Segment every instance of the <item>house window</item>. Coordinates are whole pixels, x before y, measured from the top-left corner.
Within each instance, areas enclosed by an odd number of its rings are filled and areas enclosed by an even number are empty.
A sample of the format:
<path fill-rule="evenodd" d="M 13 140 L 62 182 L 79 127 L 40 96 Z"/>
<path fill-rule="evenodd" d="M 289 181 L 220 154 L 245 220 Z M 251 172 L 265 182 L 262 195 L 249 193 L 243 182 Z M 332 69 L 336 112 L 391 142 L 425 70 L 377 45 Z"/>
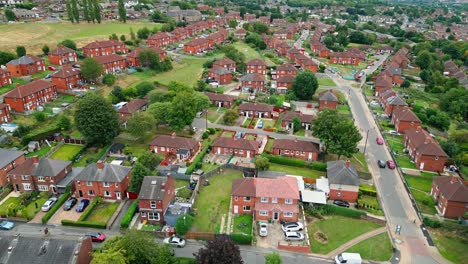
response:
<path fill-rule="evenodd" d="M 150 201 L 150 208 L 154 209 L 155 207 L 156 209 L 156 201 Z"/>
<path fill-rule="evenodd" d="M 105 187 L 109 187 L 110 186 L 109 182 L 103 182 L 103 186 Z"/>
<path fill-rule="evenodd" d="M 299 155 L 299 151 L 296 151 L 296 155 Z"/>
<path fill-rule="evenodd" d="M 38 176 L 38 181 L 42 182 L 45 181 L 45 177 L 43 176 Z"/>
<path fill-rule="evenodd" d="M 437 156 L 436 155 L 435 160 L 439 160 L 439 157 Z"/>
<path fill-rule="evenodd" d="M 165 151 L 165 147 L 161 147 L 161 151 Z"/>
<path fill-rule="evenodd" d="M 118 187 L 119 183 L 116 182 L 115 185 L 115 187 Z"/>
<path fill-rule="evenodd" d="M 108 191 L 104 191 L 104 196 L 106 197 L 110 197 L 111 195 L 112 194 Z"/>
<path fill-rule="evenodd" d="M 88 195 L 90 196 L 94 196 L 94 190 L 88 190 Z"/>
<path fill-rule="evenodd" d="M 272 198 L 272 203 L 277 203 L 278 202 L 276 197 Z"/>
<path fill-rule="evenodd" d="M 77 181 L 77 185 L 80 186 L 81 186 L 81 182 L 79 181 Z"/>
<path fill-rule="evenodd" d="M 159 213 L 157 213 L 149 212 L 148 215 L 148 220 L 153 220 L 158 221 L 160 220 L 159 215 Z"/>
<path fill-rule="evenodd" d="M 285 200 L 285 204 L 292 204 L 292 202 L 293 204 L 292 199 L 286 198 Z"/>
<path fill-rule="evenodd" d="M 285 153 L 288 154 L 289 154 L 289 150 L 285 150 Z"/>
<path fill-rule="evenodd" d="M 236 201 L 238 201 L 238 196 L 235 196 L 234 199 Z"/>
<path fill-rule="evenodd" d="M 244 205 L 243 207 L 243 211 L 250 211 L 251 209 L 251 207 L 249 206 Z"/>
<path fill-rule="evenodd" d="M 22 180 L 28 180 L 28 176 L 26 175 L 22 175 Z"/>
<path fill-rule="evenodd" d="M 293 215 L 293 213 L 291 212 L 285 212 L 283 213 L 284 217 L 292 217 Z"/>
<path fill-rule="evenodd" d="M 338 192 L 337 195 L 337 197 L 341 197 L 341 192 Z"/>
<path fill-rule="evenodd" d="M 27 184 L 23 184 L 24 191 L 25 190 L 31 190 L 31 186 L 28 182 Z"/>
<path fill-rule="evenodd" d="M 91 181 L 87 181 L 86 184 L 86 186 L 92 186 L 92 182 Z"/>
<path fill-rule="evenodd" d="M 268 211 L 264 210 L 260 210 L 259 215 L 262 216 L 268 216 Z"/>
<path fill-rule="evenodd" d="M 146 212 L 141 212 L 141 217 L 146 217 Z"/>
<path fill-rule="evenodd" d="M 268 197 L 261 197 L 261 202 L 263 203 L 267 203 L 268 201 Z"/>
<path fill-rule="evenodd" d="M 244 197 L 244 201 L 246 202 L 250 202 L 250 197 Z"/>
<path fill-rule="evenodd" d="M 48 186 L 46 185 L 39 185 L 38 187 L 39 191 L 48 191 Z"/>

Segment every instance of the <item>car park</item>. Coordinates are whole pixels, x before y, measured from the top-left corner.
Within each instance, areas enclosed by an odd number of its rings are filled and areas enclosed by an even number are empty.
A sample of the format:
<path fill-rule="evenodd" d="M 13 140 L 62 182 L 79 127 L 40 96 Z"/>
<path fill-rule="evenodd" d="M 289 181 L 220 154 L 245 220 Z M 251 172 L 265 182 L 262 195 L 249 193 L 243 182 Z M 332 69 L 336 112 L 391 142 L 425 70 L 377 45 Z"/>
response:
<path fill-rule="evenodd" d="M 264 237 L 266 237 L 268 234 L 267 223 L 263 222 L 260 222 L 259 225 L 259 236 Z"/>
<path fill-rule="evenodd" d="M 383 145 L 384 143 L 383 139 L 381 137 L 377 137 L 376 139 L 376 143 L 379 145 Z"/>
<path fill-rule="evenodd" d="M 390 169 L 395 169 L 396 168 L 395 164 L 393 160 L 388 160 L 387 163 L 387 167 Z"/>
<path fill-rule="evenodd" d="M 83 212 L 89 204 L 91 202 L 87 199 L 82 199 L 79 203 L 77 207 L 76 208 L 76 212 Z"/>
<path fill-rule="evenodd" d="M 44 204 L 41 209 L 41 211 L 46 212 L 48 212 L 56 202 L 59 199 L 55 197 L 50 198 L 48 201 L 47 200 Z"/>
<path fill-rule="evenodd" d="M 334 203 L 332 204 L 339 206 L 349 208 L 350 206 L 350 204 L 348 202 L 340 200 L 336 200 L 332 202 Z"/>
<path fill-rule="evenodd" d="M 77 202 L 77 199 L 75 197 L 72 197 L 68 198 L 63 207 L 64 210 L 67 211 L 74 207 L 74 206 Z"/>
<path fill-rule="evenodd" d="M 4 220 L 2 221 L 0 221 L 0 230 L 9 230 L 13 229 L 14 225 L 14 223 L 10 221 Z"/>
<path fill-rule="evenodd" d="M 85 234 L 86 237 L 90 237 L 93 243 L 94 242 L 102 242 L 104 241 L 106 237 L 104 233 L 96 232 L 89 232 Z"/>
<path fill-rule="evenodd" d="M 302 223 L 296 222 L 284 222 L 281 227 L 284 232 L 301 231 L 303 230 L 303 226 Z"/>
<path fill-rule="evenodd" d="M 164 244 L 167 244 L 172 246 L 181 248 L 185 246 L 186 242 L 185 240 L 177 236 L 170 236 L 172 237 L 165 238 L 163 241 Z"/>
<path fill-rule="evenodd" d="M 386 162 L 383 160 L 378 160 L 377 162 L 379 167 L 381 168 L 385 168 L 386 166 Z"/>
<path fill-rule="evenodd" d="M 288 241 L 300 241 L 304 240 L 304 235 L 302 233 L 298 232 L 285 232 L 284 237 L 285 240 Z"/>

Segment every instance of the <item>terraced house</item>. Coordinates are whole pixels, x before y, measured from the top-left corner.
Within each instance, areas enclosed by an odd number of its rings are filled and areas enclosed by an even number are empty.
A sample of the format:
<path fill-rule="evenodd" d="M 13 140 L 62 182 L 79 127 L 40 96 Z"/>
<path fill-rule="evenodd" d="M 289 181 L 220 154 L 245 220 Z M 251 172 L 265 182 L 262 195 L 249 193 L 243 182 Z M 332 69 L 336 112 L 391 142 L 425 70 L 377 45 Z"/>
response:
<path fill-rule="evenodd" d="M 142 185 L 138 198 L 139 200 L 139 210 L 140 214 L 139 216 L 140 222 L 146 222 L 150 224 L 164 223 L 164 215 L 168 208 L 170 203 L 174 200 L 175 196 L 175 183 L 174 178 L 170 176 L 166 177 L 154 176 L 145 176 Z"/>
<path fill-rule="evenodd" d="M 11 74 L 8 70 L 2 69 L 0 67 L 0 87 L 2 87 L 8 85 L 12 83 Z"/>
<path fill-rule="evenodd" d="M 423 170 L 437 172 L 442 172 L 444 168 L 448 156 L 440 146 L 436 140 L 432 138 L 430 134 L 425 130 L 421 128 L 414 129 L 412 128 L 405 131 L 404 138 L 404 145 L 415 164 L 418 169 Z"/>
<path fill-rule="evenodd" d="M 84 57 L 96 57 L 109 55 L 116 54 L 125 54 L 127 53 L 127 49 L 124 43 L 121 42 L 116 40 L 107 40 L 103 41 L 96 41 L 88 44 L 82 48 Z"/>
<path fill-rule="evenodd" d="M 74 63 L 77 62 L 77 55 L 75 51 L 74 50 L 64 46 L 59 46 L 59 47 L 52 51 L 48 53 L 49 62 L 52 64 L 57 65 L 62 65 L 70 63 Z"/>
<path fill-rule="evenodd" d="M 14 111 L 19 112 L 23 112 L 36 109 L 38 105 L 42 105 L 55 99 L 57 96 L 56 84 L 51 83 L 44 80 L 37 80 L 27 84 L 17 87 L 9 92 L 4 96 L 4 100 Z"/>
<path fill-rule="evenodd" d="M 198 151 L 200 147 L 200 143 L 190 138 L 177 137 L 174 132 L 171 136 L 167 135 L 162 135 L 157 137 L 149 144 L 149 148 L 151 152 L 157 153 L 161 153 L 167 156 L 171 156 L 171 155 L 175 156 L 179 160 L 187 160 L 194 156 Z"/>
<path fill-rule="evenodd" d="M 273 155 L 285 156 L 304 160 L 309 161 L 316 161 L 318 157 L 319 151 L 319 145 L 315 143 L 311 142 L 294 140 L 284 139 L 275 139 L 272 150 Z"/>
<path fill-rule="evenodd" d="M 243 138 L 231 137 L 232 138 L 224 137 L 219 137 L 215 139 L 212 145 L 212 153 L 220 155 L 233 155 L 239 157 L 251 158 L 255 157 L 258 151 L 258 144 L 256 141 L 248 140 Z"/>
<path fill-rule="evenodd" d="M 7 69 L 11 74 L 11 76 L 18 77 L 32 75 L 36 73 L 45 71 L 45 64 L 44 60 L 43 60 L 38 57 L 34 55 L 26 55 L 11 61 L 6 64 Z"/>
<path fill-rule="evenodd" d="M 262 60 L 258 59 L 254 59 L 248 62 L 247 63 L 247 70 L 246 70 L 248 74 L 253 74 L 266 75 L 266 63 Z"/>
<path fill-rule="evenodd" d="M 7 104 L 0 103 L 0 124 L 10 122 L 11 120 L 11 110 L 9 105 Z"/>
<path fill-rule="evenodd" d="M 120 72 L 121 72 L 126 69 L 126 61 L 124 57 L 115 54 L 111 54 L 111 55 L 100 56 L 95 58 L 97 62 L 103 66 L 105 75 L 106 74 Z"/>
<path fill-rule="evenodd" d="M 0 186 L 4 187 L 8 182 L 8 178 L 7 176 L 8 172 L 9 172 L 17 167 L 25 161 L 25 156 L 23 152 L 21 151 L 0 148 Z"/>

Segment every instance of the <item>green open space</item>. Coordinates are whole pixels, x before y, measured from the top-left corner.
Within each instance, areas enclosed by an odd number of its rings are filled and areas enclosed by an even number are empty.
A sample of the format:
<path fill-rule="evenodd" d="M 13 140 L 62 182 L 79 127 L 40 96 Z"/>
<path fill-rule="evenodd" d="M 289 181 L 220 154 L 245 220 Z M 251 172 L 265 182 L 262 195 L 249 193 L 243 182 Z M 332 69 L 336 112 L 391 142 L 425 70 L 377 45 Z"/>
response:
<path fill-rule="evenodd" d="M 326 86 L 335 87 L 336 85 L 336 84 L 332 79 L 328 78 L 317 78 L 318 84 L 321 86 Z"/>
<path fill-rule="evenodd" d="M 465 263 L 468 258 L 468 238 L 460 234 L 455 234 L 455 233 L 440 229 L 429 229 L 432 238 L 440 254 L 444 257 L 452 262 L 457 264 L 461 264 Z"/>
<path fill-rule="evenodd" d="M 7 85 L 2 87 L 0 87 L 0 94 L 3 94 L 7 92 L 12 90 L 13 89 L 18 85 L 16 84 L 23 85 L 29 82 L 21 78 L 12 77 L 12 84 Z"/>
<path fill-rule="evenodd" d="M 343 114 L 341 115 L 351 116 L 351 111 L 349 106 L 347 105 L 338 105 L 337 107 L 338 113 Z"/>
<path fill-rule="evenodd" d="M 75 167 L 84 167 L 88 164 L 96 162 L 103 156 L 109 146 L 107 146 L 102 148 L 98 148 L 94 147 L 88 148 L 83 152 L 80 159 L 76 162 L 74 164 Z"/>
<path fill-rule="evenodd" d="M 16 208 L 19 204 L 19 199 L 16 197 L 9 197 L 4 203 L 0 205 L 0 215 L 8 215 L 9 209 L 10 208 Z"/>
<path fill-rule="evenodd" d="M 417 189 L 421 191 L 429 193 L 431 190 L 433 177 L 439 176 L 436 174 L 422 174 L 421 176 L 417 176 L 405 175 L 404 176 L 409 187 Z"/>
<path fill-rule="evenodd" d="M 247 62 L 254 59 L 260 59 L 264 60 L 267 65 L 268 66 L 272 66 L 276 65 L 275 63 L 268 58 L 263 56 L 256 50 L 252 48 L 247 44 L 239 41 L 233 44 L 233 45 L 237 50 L 245 55 L 246 61 Z"/>
<path fill-rule="evenodd" d="M 220 117 L 221 113 L 216 111 L 213 111 L 209 110 L 208 113 L 208 117 L 207 117 L 209 122 L 214 123 L 215 123 L 218 118 Z"/>
<path fill-rule="evenodd" d="M 0 215 L 8 215 L 13 216 L 13 209 L 16 213 L 16 217 L 31 219 L 40 211 L 42 206 L 48 199 L 48 192 L 42 192 L 38 194 L 38 197 L 33 197 L 30 202 L 26 205 L 20 205 L 20 199 L 17 197 L 9 197 L 0 207 Z M 37 208 L 35 207 L 37 202 Z"/>
<path fill-rule="evenodd" d="M 310 241 L 310 245 L 312 253 L 326 254 L 342 245 L 343 244 L 361 235 L 376 229 L 381 226 L 372 222 L 339 216 L 333 216 L 322 220 L 317 220 L 308 224 L 308 232 Z M 326 238 L 326 242 L 323 243 L 318 241 L 314 238 L 316 236 L 315 232 L 320 232 L 324 234 Z"/>
<path fill-rule="evenodd" d="M 233 180 L 242 178 L 242 172 L 234 170 L 225 170 L 223 173 L 215 175 L 209 178 L 210 182 L 210 186 L 202 186 L 199 191 L 194 207 L 195 216 L 192 227 L 192 231 L 203 232 L 219 232 L 222 216 L 225 215 L 225 221 L 227 221 L 229 210 L 230 198 L 232 182 Z"/>
<path fill-rule="evenodd" d="M 247 215 L 243 215 L 235 216 L 234 218 L 233 233 L 242 233 L 250 235 L 252 230 L 252 226 L 253 216 L 251 215 L 245 214 Z"/>
<path fill-rule="evenodd" d="M 292 175 L 302 176 L 308 178 L 313 178 L 315 179 L 320 177 L 321 176 L 325 176 L 326 172 L 324 172 L 307 168 L 290 166 L 277 164 L 275 163 L 271 163 L 269 169 L 267 170 L 272 171 L 281 172 Z"/>
<path fill-rule="evenodd" d="M 48 192 L 41 192 L 38 198 L 33 198 L 31 202 L 26 206 L 27 215 L 30 219 L 34 217 L 41 209 L 42 205 L 48 200 Z M 36 202 L 38 206 L 37 207 L 36 209 Z"/>
<path fill-rule="evenodd" d="M 250 117 L 246 119 L 243 124 L 243 127 L 247 127 L 250 123 L 252 121 L 252 117 L 251 119 Z"/>
<path fill-rule="evenodd" d="M 101 201 L 92 211 L 85 220 L 85 221 L 97 223 L 101 223 L 106 224 L 112 216 L 117 209 L 120 203 L 116 202 L 109 202 Z"/>
<path fill-rule="evenodd" d="M 393 249 L 389 238 L 387 232 L 380 234 L 371 238 L 365 240 L 353 246 L 346 251 L 349 252 L 359 253 L 363 259 L 377 261 L 388 261 L 392 257 L 393 253 Z"/>
<path fill-rule="evenodd" d="M 410 190 L 421 212 L 421 213 L 430 214 L 436 214 L 437 212 L 435 208 L 435 203 L 432 197 L 429 193 L 416 189 L 410 187 Z"/>
<path fill-rule="evenodd" d="M 64 160 L 71 161 L 75 155 L 79 153 L 84 146 L 79 145 L 63 144 L 58 150 L 53 153 L 50 157 L 52 159 Z"/>

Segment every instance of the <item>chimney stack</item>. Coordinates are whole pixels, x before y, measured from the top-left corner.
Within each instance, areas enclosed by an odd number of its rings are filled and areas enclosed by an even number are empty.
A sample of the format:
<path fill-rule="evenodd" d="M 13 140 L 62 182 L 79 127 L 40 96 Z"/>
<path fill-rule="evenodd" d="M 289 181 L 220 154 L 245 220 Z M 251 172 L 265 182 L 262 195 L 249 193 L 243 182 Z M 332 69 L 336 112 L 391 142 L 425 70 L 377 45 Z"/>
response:
<path fill-rule="evenodd" d="M 37 164 L 39 161 L 39 157 L 36 155 L 32 157 L 32 160 L 34 164 Z"/>
<path fill-rule="evenodd" d="M 450 183 L 453 184 L 459 182 L 459 178 L 458 177 L 454 175 L 454 176 L 451 177 Z"/>
<path fill-rule="evenodd" d="M 176 134 L 174 131 L 171 135 L 171 138 L 174 139 L 175 139 L 176 135 Z"/>
<path fill-rule="evenodd" d="M 430 143 L 432 139 L 428 136 L 426 136 L 424 142 L 424 144 L 429 144 Z"/>
<path fill-rule="evenodd" d="M 348 167 L 350 166 L 350 161 L 348 160 L 345 161 L 345 166 Z"/>
<path fill-rule="evenodd" d="M 98 160 L 97 164 L 97 168 L 99 169 L 103 169 L 103 164 L 102 160 Z"/>

